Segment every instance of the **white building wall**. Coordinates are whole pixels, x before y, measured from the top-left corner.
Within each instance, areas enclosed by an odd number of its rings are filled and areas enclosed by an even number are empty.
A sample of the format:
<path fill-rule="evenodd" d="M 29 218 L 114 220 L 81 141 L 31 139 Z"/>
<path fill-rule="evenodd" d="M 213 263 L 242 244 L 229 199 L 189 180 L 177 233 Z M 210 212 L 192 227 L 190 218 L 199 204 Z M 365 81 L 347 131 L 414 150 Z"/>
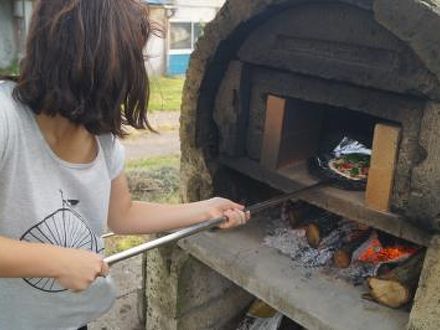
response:
<path fill-rule="evenodd" d="M 167 41 L 165 37 L 161 38 L 162 37 L 152 36 L 148 42 L 145 52 L 146 54 L 146 67 L 149 74 L 153 76 L 163 75 L 166 70 L 166 53 Z"/>
<path fill-rule="evenodd" d="M 222 0 L 175 0 L 175 6 L 178 8 L 171 20 L 187 20 L 195 22 L 208 22 L 212 20 L 215 16 L 218 10 L 223 4 L 226 1 Z"/>
<path fill-rule="evenodd" d="M 214 19 L 218 11 L 223 5 L 226 0 L 174 0 L 170 5 L 164 6 L 150 6 L 150 11 L 151 19 L 156 23 L 160 24 L 163 28 L 164 33 L 162 37 L 152 36 L 149 41 L 145 50 L 146 58 L 146 66 L 150 75 L 161 75 L 167 72 L 168 59 L 170 54 L 169 47 L 169 23 L 174 22 L 183 22 L 206 23 Z"/>
<path fill-rule="evenodd" d="M 167 23 L 166 11 L 165 8 L 158 6 L 150 6 L 150 18 L 162 31 L 162 35 L 156 35 L 152 34 L 149 39 L 145 50 L 146 60 L 146 66 L 148 73 L 152 76 L 163 75 L 166 70 L 167 32 L 166 33 L 168 21 Z"/>
<path fill-rule="evenodd" d="M 12 64 L 16 59 L 21 58 L 24 54 L 26 37 L 30 24 L 32 14 L 33 4 L 33 0 L 0 0 L 0 68 L 6 68 Z"/>
<path fill-rule="evenodd" d="M 9 0 L 0 0 L 0 68 L 6 68 L 10 66 L 17 57 L 17 46 L 15 40 L 14 28 L 13 7 L 13 1 Z"/>

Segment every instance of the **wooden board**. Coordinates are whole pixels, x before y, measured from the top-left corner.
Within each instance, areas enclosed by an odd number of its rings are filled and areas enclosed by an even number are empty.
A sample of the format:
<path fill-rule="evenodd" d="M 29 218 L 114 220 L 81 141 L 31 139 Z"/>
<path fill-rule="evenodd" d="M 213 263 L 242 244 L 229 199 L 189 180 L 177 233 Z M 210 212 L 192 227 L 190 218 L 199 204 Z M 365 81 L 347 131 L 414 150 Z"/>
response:
<path fill-rule="evenodd" d="M 286 99 L 271 95 L 268 95 L 267 100 L 266 114 L 261 159 L 261 164 L 269 169 L 276 169 L 278 166 L 280 147 L 283 129 L 283 126 L 286 109 Z"/>
<path fill-rule="evenodd" d="M 401 128 L 393 125 L 383 124 L 377 124 L 375 128 L 371 161 L 367 184 L 365 205 L 376 210 L 387 212 L 390 208 L 394 178 L 401 132 Z"/>

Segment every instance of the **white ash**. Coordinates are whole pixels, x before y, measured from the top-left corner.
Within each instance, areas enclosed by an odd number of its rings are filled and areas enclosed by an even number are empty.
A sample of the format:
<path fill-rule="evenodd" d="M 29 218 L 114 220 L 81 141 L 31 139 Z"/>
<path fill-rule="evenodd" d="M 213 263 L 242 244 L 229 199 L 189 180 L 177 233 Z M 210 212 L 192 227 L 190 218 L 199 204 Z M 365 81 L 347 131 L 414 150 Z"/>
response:
<path fill-rule="evenodd" d="M 327 265 L 332 260 L 333 251 L 327 248 L 321 249 L 315 249 L 309 246 L 305 236 L 305 230 L 301 229 L 297 230 L 292 230 L 286 222 L 280 219 L 278 219 L 271 222 L 271 228 L 268 228 L 269 234 L 264 239 L 264 245 L 274 248 L 287 255 L 307 268 L 315 268 Z"/>
<path fill-rule="evenodd" d="M 358 226 L 355 222 L 348 220 L 344 219 L 338 224 L 338 228 L 332 231 L 328 236 L 324 238 L 320 244 L 321 246 L 325 246 L 331 248 L 335 250 L 341 248 L 345 242 L 347 243 L 348 234 L 352 232 L 358 228 Z"/>
<path fill-rule="evenodd" d="M 309 269 L 314 268 L 320 268 L 324 274 L 331 275 L 356 285 L 362 284 L 367 277 L 375 275 L 377 266 L 365 263 L 354 263 L 349 267 L 345 269 L 336 268 L 332 266 L 332 258 L 334 250 L 341 246 L 343 240 L 338 241 L 335 239 L 340 236 L 337 230 L 333 235 L 337 237 L 333 237 L 332 234 L 327 237 L 327 242 L 331 241 L 330 247 L 321 248 L 315 249 L 309 246 L 306 238 L 304 229 L 291 229 L 288 221 L 280 219 L 275 219 L 272 221 L 267 221 L 266 233 L 263 244 L 278 250 L 305 268 Z M 341 233 L 348 229 L 352 226 L 352 222 L 343 222 Z"/>

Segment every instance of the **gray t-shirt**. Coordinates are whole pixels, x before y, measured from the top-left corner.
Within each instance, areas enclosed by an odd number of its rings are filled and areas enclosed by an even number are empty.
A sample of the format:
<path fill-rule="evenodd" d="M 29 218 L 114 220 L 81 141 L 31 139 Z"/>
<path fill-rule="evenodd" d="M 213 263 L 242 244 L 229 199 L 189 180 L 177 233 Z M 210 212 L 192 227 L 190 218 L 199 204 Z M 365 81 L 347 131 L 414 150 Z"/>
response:
<path fill-rule="evenodd" d="M 111 185 L 111 180 L 122 172 L 124 161 L 124 151 L 119 141 L 110 135 L 98 136 L 99 151 L 95 160 L 88 164 L 73 164 L 62 160 L 53 152 L 45 140 L 36 122 L 34 113 L 23 105 L 14 101 L 11 94 L 14 87 L 13 82 L 0 82 L 0 236 L 32 242 L 40 242 L 75 248 L 84 249 L 99 253 L 103 253 L 103 243 L 101 238 L 107 219 Z M 111 278 L 98 278 L 86 292 L 76 293 L 65 290 L 53 279 L 45 278 L 10 279 L 0 278 L 0 329 L 24 330 L 35 329 L 49 330 L 56 329 L 75 329 L 82 326 L 106 312 L 112 305 L 115 299 L 115 288 Z"/>

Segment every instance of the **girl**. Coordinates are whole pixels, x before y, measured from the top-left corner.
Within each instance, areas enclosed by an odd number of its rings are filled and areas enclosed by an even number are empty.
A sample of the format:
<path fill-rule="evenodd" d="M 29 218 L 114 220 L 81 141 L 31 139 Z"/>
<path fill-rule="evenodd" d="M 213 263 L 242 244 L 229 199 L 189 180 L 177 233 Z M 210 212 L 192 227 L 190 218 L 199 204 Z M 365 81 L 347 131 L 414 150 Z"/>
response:
<path fill-rule="evenodd" d="M 249 218 L 242 206 L 225 199 L 217 198 L 190 204 L 174 205 L 163 205 L 141 202 L 132 202 L 123 170 L 124 152 L 118 138 L 124 136 L 123 123 L 138 128 L 150 128 L 146 115 L 148 92 L 148 80 L 144 65 L 143 49 L 154 28 L 149 21 L 146 5 L 136 0 L 40 0 L 36 2 L 28 39 L 26 55 L 21 64 L 21 73 L 17 83 L 2 81 L 0 87 L 0 329 L 77 329 L 106 312 L 115 300 L 115 291 L 101 254 L 103 249 L 101 239 L 106 221 L 109 228 L 117 234 L 139 234 L 160 232 L 190 225 L 213 217 L 226 216 L 228 221 L 220 227 L 229 228 L 246 222 Z"/>

